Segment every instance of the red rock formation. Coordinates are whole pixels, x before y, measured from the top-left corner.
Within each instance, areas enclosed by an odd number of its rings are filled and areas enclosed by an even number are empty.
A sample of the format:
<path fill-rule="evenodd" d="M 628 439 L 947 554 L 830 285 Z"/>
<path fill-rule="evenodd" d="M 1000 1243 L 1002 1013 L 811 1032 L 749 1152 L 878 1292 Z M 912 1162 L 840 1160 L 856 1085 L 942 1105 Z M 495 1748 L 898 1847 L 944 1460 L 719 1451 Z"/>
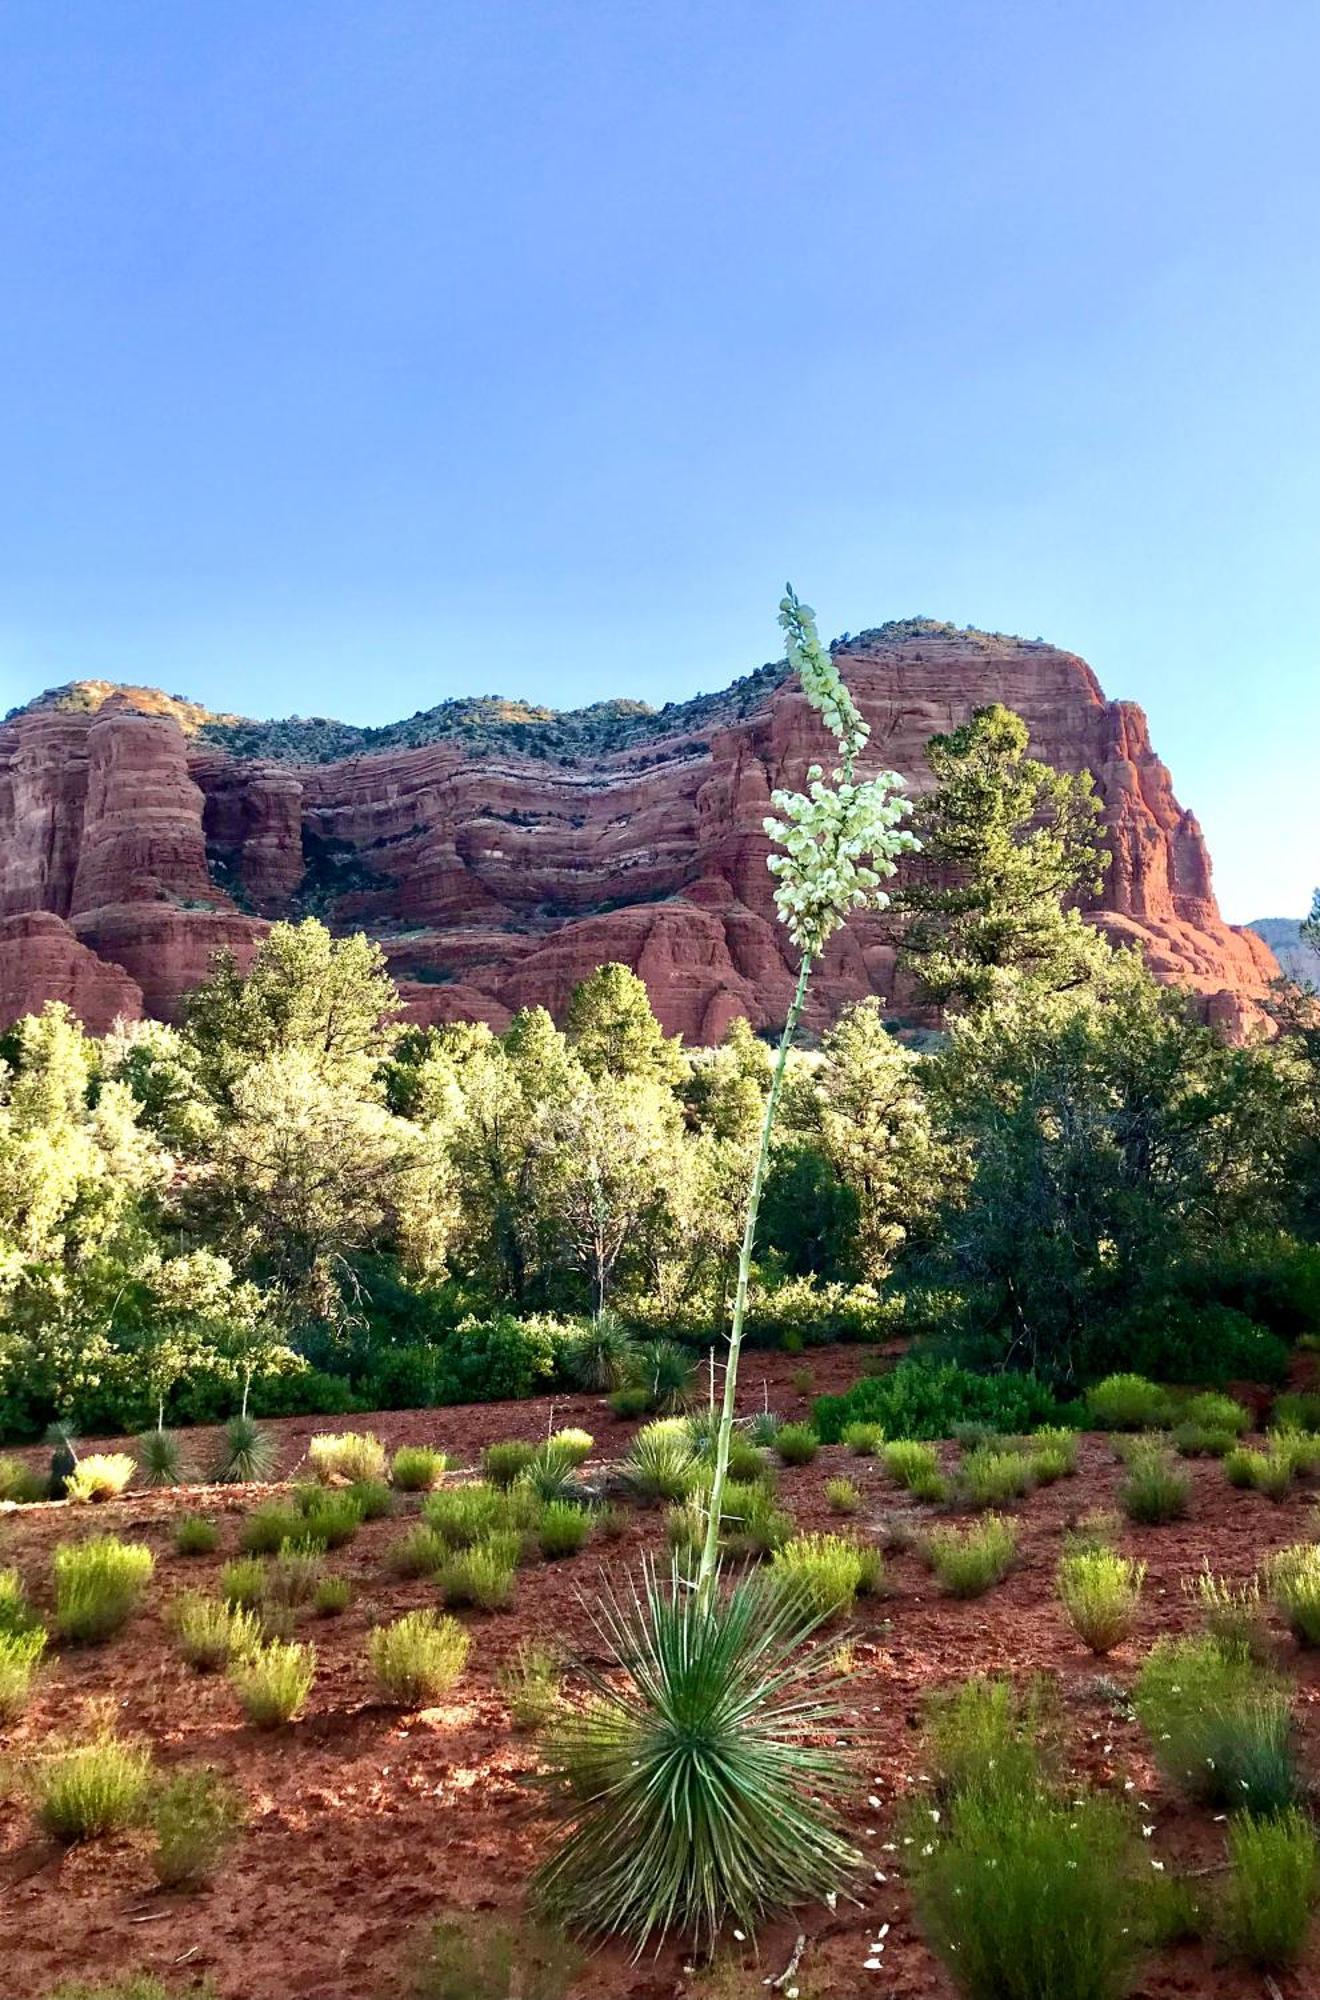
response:
<path fill-rule="evenodd" d="M 664 1026 L 694 1041 L 713 1042 L 740 1013 L 764 1027 L 783 1020 L 794 977 L 773 908 L 762 821 L 775 785 L 798 786 L 827 745 L 800 692 L 781 684 L 740 713 L 732 701 L 721 718 L 683 712 L 627 749 L 568 764 L 445 740 L 313 765 L 238 757 L 179 727 L 189 712 L 133 690 L 92 712 L 34 709 L 0 727 L 0 912 L 49 911 L 72 922 L 63 949 L 128 974 L 147 1011 L 168 1016 L 222 943 L 245 955 L 267 919 L 315 910 L 339 929 L 364 928 L 380 940 L 416 1019 L 483 1018 L 501 1027 L 518 1006 L 541 1002 L 560 1012 L 574 984 L 605 960 L 623 959 L 644 977 Z M 840 644 L 835 653 L 872 728 L 875 759 L 902 771 L 916 790 L 927 784 L 924 742 L 995 700 L 1024 715 L 1035 752 L 1063 770 L 1092 770 L 1103 802 L 1113 862 L 1094 920 L 1117 940 L 1139 943 L 1157 975 L 1196 991 L 1208 1016 L 1242 1032 L 1277 967 L 1265 944 L 1219 917 L 1200 826 L 1178 803 L 1137 707 L 1107 702 L 1085 662 L 1041 643 L 899 626 Z M 883 916 L 861 916 L 833 945 L 812 993 L 814 1026 L 871 991 L 911 1010 Z M 21 948 L 0 935 L 0 1019 L 52 993 L 105 1014 L 83 959 L 62 962 L 47 932 L 48 977 L 17 972 L 6 955 Z"/>

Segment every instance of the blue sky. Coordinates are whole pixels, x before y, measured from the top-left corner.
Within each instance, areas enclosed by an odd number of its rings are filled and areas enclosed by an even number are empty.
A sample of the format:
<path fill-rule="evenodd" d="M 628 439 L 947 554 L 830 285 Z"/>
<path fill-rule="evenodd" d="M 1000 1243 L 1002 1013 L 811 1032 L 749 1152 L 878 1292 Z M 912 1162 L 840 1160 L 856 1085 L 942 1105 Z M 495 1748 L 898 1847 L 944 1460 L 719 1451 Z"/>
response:
<path fill-rule="evenodd" d="M 1300 913 L 1320 872 L 1315 746 L 1320 732 L 1320 122 L 1314 113 L 1320 14 L 1312 2 L 902 0 L 402 4 L 404 0 L 6 1 L 0 22 L 0 707 L 74 676 L 146 680 L 236 711 L 388 720 L 456 693 L 500 691 L 566 706 L 620 692 L 658 702 L 718 686 L 777 653 L 774 600 L 790 575 L 833 633 L 917 612 L 1050 638 L 1088 656 L 1109 692 L 1141 700 L 1180 794 L 1205 822 L 1228 915 Z"/>

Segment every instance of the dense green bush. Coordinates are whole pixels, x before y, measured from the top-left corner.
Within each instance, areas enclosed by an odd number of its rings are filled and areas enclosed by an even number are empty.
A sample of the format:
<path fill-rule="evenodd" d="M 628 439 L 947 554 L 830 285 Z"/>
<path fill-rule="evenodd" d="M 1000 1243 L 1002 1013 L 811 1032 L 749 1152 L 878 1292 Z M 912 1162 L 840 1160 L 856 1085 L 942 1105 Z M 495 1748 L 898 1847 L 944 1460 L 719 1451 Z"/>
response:
<path fill-rule="evenodd" d="M 1072 1405 L 1060 1404 L 1050 1390 L 1030 1374 L 982 1374 L 953 1363 L 936 1363 L 913 1359 L 904 1361 L 885 1374 L 865 1376 L 843 1395 L 819 1397 L 814 1404 L 813 1425 L 824 1443 L 838 1443 L 846 1426 L 860 1422 L 879 1425 L 887 1437 L 929 1439 L 952 1436 L 955 1425 L 969 1421 L 983 1422 L 1004 1433 L 1028 1432 L 1042 1425 L 1074 1425 L 1079 1414 Z"/>

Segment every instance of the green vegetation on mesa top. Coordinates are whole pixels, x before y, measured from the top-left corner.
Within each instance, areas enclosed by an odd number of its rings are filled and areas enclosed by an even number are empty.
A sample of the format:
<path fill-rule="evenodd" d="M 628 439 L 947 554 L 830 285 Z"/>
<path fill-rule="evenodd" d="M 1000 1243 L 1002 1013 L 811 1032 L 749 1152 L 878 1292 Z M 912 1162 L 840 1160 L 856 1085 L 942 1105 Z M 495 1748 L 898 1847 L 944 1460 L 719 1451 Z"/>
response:
<path fill-rule="evenodd" d="M 746 716 L 786 677 L 786 662 L 766 664 L 722 690 L 654 708 L 640 701 L 616 698 L 566 712 L 501 696 L 455 697 L 398 722 L 374 727 L 353 725 L 330 718 L 296 716 L 266 721 L 212 712 L 196 702 L 155 689 L 96 680 L 73 682 L 45 692 L 5 718 L 39 710 L 94 711 L 117 694 L 145 713 L 172 716 L 187 735 L 238 756 L 317 764 L 451 740 L 477 752 L 511 752 L 559 763 L 631 749 L 664 737 L 693 733 Z M 833 642 L 857 649 L 924 638 L 955 638 L 978 645 L 1028 642 L 926 618 L 898 620 Z"/>

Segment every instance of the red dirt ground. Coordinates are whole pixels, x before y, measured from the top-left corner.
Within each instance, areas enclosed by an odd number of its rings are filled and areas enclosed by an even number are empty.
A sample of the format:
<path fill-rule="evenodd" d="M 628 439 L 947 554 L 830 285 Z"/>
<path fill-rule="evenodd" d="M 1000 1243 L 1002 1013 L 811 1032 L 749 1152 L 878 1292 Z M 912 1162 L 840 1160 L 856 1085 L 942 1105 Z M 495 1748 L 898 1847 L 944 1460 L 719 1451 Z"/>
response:
<path fill-rule="evenodd" d="M 375 1704 L 364 1649 L 370 1626 L 435 1599 L 428 1583 L 394 1580 L 380 1560 L 401 1521 L 370 1523 L 328 1566 L 353 1578 L 357 1593 L 348 1614 L 308 1626 L 319 1657 L 316 1683 L 302 1720 L 269 1734 L 245 1726 L 224 1678 L 194 1676 L 179 1660 L 161 1619 L 166 1602 L 182 1587 L 210 1587 L 259 1491 L 229 1488 L 126 1496 L 89 1514 L 52 1504 L 8 1512 L 0 1562 L 19 1565 L 39 1603 L 47 1604 L 53 1545 L 91 1525 L 148 1541 L 158 1559 L 146 1609 L 105 1646 L 55 1652 L 31 1707 L 4 1744 L 13 1781 L 0 1811 L 1 1991 L 37 2000 L 62 1980 L 149 1970 L 180 1991 L 209 1983 L 221 2000 L 390 2000 L 426 1923 L 453 1912 L 516 1912 L 551 1829 L 529 1779 L 537 1759 L 528 1738 L 511 1731 L 495 1675 L 524 1636 L 590 1647 L 590 1623 L 579 1599 L 598 1576 L 602 1551 L 521 1571 L 516 1609 L 472 1622 L 475 1641 L 469 1668 L 445 1707 L 406 1718 Z M 1229 1488 L 1217 1462 L 1194 1462 L 1191 1517 L 1168 1527 L 1127 1530 L 1123 1545 L 1149 1564 L 1140 1632 L 1099 1664 L 1076 1641 L 1052 1596 L 1061 1535 L 1078 1515 L 1112 1504 L 1119 1469 L 1106 1439 L 1086 1438 L 1078 1477 L 1039 1492 L 1020 1507 L 1020 1564 L 989 1596 L 966 1604 L 943 1599 L 915 1554 L 890 1558 L 887 1596 L 861 1604 L 853 1625 L 855 1725 L 871 1742 L 858 1764 L 852 1831 L 872 1866 L 859 1903 L 808 1909 L 763 1934 L 759 1964 L 748 1961 L 747 1995 L 786 1966 L 799 1928 L 809 1936 L 799 1982 L 803 2000 L 949 2000 L 952 1989 L 914 1930 L 895 1840 L 895 1808 L 919 1769 L 919 1711 L 926 1691 L 979 1670 L 1048 1675 L 1057 1682 L 1073 1761 L 1092 1781 L 1136 1790 L 1155 1861 L 1210 1869 L 1222 1859 L 1222 1828 L 1169 1793 L 1152 1771 L 1140 1731 L 1113 1703 L 1156 1635 L 1196 1627 L 1180 1584 L 1208 1559 L 1219 1573 L 1245 1578 L 1267 1553 L 1305 1535 L 1314 1495 L 1300 1488 L 1281 1504 Z M 162 1766 L 210 1764 L 243 1790 L 249 1825 L 211 1887 L 191 1894 L 158 1890 L 141 1833 L 63 1851 L 36 1834 L 16 1777 L 50 1730 L 75 1727 L 93 1697 L 111 1697 L 122 1729 L 148 1737 Z M 462 1465 L 499 1437 L 542 1435 L 551 1419 L 549 1400 L 352 1418 L 388 1443 L 437 1441 Z M 803 1529 L 839 1526 L 822 1497 L 825 1479 L 844 1469 L 865 1494 L 856 1529 L 919 1511 L 886 1480 L 880 1465 L 830 1448 L 809 1467 L 782 1470 L 779 1492 Z M 694 2000 L 708 1989 L 672 1948 L 637 1965 L 612 1949 L 587 1960 L 573 2000 Z M 809 1406 L 791 1378 L 809 1364 L 815 1393 L 851 1382 L 866 1357 L 856 1349 L 751 1357 L 744 1400 L 800 1417 Z M 1217 1964 L 1207 1946 L 1183 1945 L 1153 1957 L 1135 1991 L 1146 2000 L 1205 1995 L 1260 2000 L 1263 1976 Z M 1294 1677 L 1305 1767 L 1320 1772 L 1320 1661 L 1281 1637 L 1281 1655 Z M 632 1433 L 595 1397 L 557 1398 L 552 1421 L 590 1428 L 602 1459 L 617 1456 Z M 220 1554 L 186 1561 L 173 1554 L 169 1527 L 182 1511 L 207 1511 L 222 1522 Z M 638 1513 L 602 1558 L 614 1572 L 663 1542 L 661 1513 Z M 301 1418 L 277 1425 L 287 1477 L 314 1431 L 347 1425 Z M 1320 1948 L 1277 1981 L 1283 2000 L 1320 1994 Z M 889 1924 L 877 1972 L 863 1969 L 881 1925 Z"/>

